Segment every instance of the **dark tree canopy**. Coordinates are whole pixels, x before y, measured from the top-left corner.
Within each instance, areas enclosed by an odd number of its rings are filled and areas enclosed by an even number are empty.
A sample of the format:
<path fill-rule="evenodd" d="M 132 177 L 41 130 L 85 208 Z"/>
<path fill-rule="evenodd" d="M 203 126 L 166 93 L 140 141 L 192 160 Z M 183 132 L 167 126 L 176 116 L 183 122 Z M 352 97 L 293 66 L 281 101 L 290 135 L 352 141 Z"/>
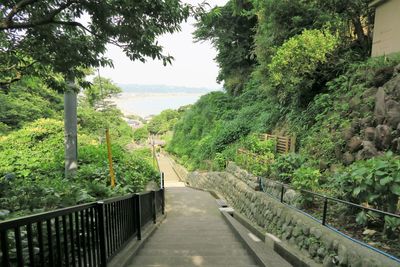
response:
<path fill-rule="evenodd" d="M 145 61 L 146 57 L 162 60 L 164 64 L 170 63 L 172 57 L 163 53 L 162 48 L 157 42 L 156 38 L 165 33 L 171 33 L 180 29 L 180 23 L 189 16 L 189 7 L 181 4 L 179 0 L 105 0 L 3 0 L 0 6 L 0 86 L 17 80 L 26 73 L 45 74 L 49 69 L 56 73 L 71 74 L 78 78 L 84 75 L 83 68 L 103 66 L 113 64 L 110 60 L 104 57 L 107 42 L 120 46 L 130 59 Z"/>
<path fill-rule="evenodd" d="M 256 31 L 254 31 L 257 21 L 256 16 L 250 11 L 253 9 L 251 2 L 247 1 L 229 1 L 224 7 L 215 7 L 209 12 L 201 16 L 196 25 L 197 29 L 194 34 L 198 41 L 210 40 L 218 51 L 216 60 L 219 65 L 220 69 L 219 75 L 217 79 L 219 82 L 224 81 L 226 90 L 233 95 L 238 95 L 243 91 L 244 85 L 256 62 L 253 52 L 253 37 Z"/>

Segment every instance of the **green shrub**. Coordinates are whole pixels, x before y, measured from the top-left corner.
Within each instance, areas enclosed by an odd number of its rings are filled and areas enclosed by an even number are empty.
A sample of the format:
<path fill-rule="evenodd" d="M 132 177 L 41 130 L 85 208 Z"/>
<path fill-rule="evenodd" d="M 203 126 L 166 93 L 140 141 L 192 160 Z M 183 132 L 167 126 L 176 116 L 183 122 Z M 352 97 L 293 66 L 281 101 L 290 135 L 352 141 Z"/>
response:
<path fill-rule="evenodd" d="M 101 144 L 96 140 L 98 136 L 94 135 L 90 136 L 80 133 L 78 137 L 78 163 L 79 167 L 75 178 L 64 179 L 64 135 L 63 122 L 55 119 L 41 119 L 27 125 L 23 128 L 0 137 L 0 209 L 5 209 L 11 211 L 9 218 L 77 204 L 126 193 L 142 191 L 149 179 L 157 178 L 158 174 L 151 164 L 151 154 L 150 149 L 146 149 L 128 152 L 117 142 L 112 144 L 113 160 L 117 181 L 117 188 L 110 189 L 107 149 L 105 144 Z"/>
<path fill-rule="evenodd" d="M 250 127 L 247 121 L 240 121 L 234 120 L 236 121 L 226 123 L 222 128 L 222 129 L 216 136 L 213 145 L 214 150 L 217 152 L 222 152 L 225 148 L 226 147 L 231 144 L 245 136 L 250 132 Z"/>
<path fill-rule="evenodd" d="M 175 110 L 168 109 L 163 111 L 158 115 L 154 116 L 148 124 L 148 131 L 153 134 L 161 135 L 166 133 L 169 131 L 173 130 L 173 129 L 175 125 L 178 121 L 182 113 L 176 110 Z"/>
<path fill-rule="evenodd" d="M 318 169 L 315 169 L 311 167 L 309 167 L 303 166 L 293 172 L 292 184 L 295 188 L 300 189 L 315 191 L 319 188 L 319 182 L 322 175 Z"/>
<path fill-rule="evenodd" d="M 249 134 L 244 140 L 244 147 L 248 150 L 252 152 L 260 155 L 264 155 L 270 153 L 274 153 L 276 144 L 275 140 L 269 139 L 271 140 L 262 140 L 258 134 Z"/>
<path fill-rule="evenodd" d="M 146 125 L 142 127 L 134 130 L 133 135 L 133 140 L 136 142 L 142 142 L 146 141 L 149 136 L 149 132 Z"/>
<path fill-rule="evenodd" d="M 226 159 L 224 154 L 222 153 L 216 153 L 216 154 L 213 161 L 213 166 L 212 166 L 214 170 L 223 170 L 226 166 Z"/>
<path fill-rule="evenodd" d="M 364 161 L 355 162 L 344 171 L 335 176 L 336 181 L 339 185 L 344 193 L 346 198 L 351 201 L 358 203 L 364 203 L 379 209 L 390 212 L 396 212 L 398 202 L 400 194 L 400 157 L 388 152 L 383 156 L 374 158 Z"/>
<path fill-rule="evenodd" d="M 338 44 L 338 38 L 328 31 L 314 30 L 304 30 L 301 34 L 291 38 L 278 48 L 268 67 L 270 74 L 270 81 L 277 90 L 278 98 L 281 103 L 290 103 L 299 104 L 299 96 L 310 90 L 314 81 L 308 77 L 317 70 L 319 64 L 327 62 L 329 56 L 336 48 Z"/>
<path fill-rule="evenodd" d="M 284 154 L 277 157 L 273 163 L 271 165 L 271 174 L 272 178 L 279 180 L 284 183 L 291 183 L 292 178 L 295 171 L 301 167 L 305 162 L 305 159 L 299 154 L 291 153 L 287 153 L 289 154 Z"/>

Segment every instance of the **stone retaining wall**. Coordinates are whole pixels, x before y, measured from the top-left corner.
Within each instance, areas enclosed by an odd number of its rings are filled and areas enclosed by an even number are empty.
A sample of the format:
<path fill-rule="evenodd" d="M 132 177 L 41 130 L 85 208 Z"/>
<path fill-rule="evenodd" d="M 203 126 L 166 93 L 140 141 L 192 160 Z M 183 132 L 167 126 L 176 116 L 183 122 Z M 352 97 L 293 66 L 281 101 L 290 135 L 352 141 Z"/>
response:
<path fill-rule="evenodd" d="M 240 213 L 244 215 L 254 223 L 263 228 L 267 232 L 271 233 L 281 238 L 283 243 L 297 254 L 310 259 L 311 265 L 365 267 L 400 266 L 398 263 L 380 254 L 358 244 L 346 238 L 304 215 L 272 198 L 264 193 L 255 191 L 253 186 L 256 181 L 255 177 L 242 170 L 232 163 L 228 163 L 227 172 L 214 172 L 202 173 L 196 172 L 190 173 L 184 178 L 189 185 L 196 187 L 210 190 L 214 190 L 220 193 L 231 206 Z"/>

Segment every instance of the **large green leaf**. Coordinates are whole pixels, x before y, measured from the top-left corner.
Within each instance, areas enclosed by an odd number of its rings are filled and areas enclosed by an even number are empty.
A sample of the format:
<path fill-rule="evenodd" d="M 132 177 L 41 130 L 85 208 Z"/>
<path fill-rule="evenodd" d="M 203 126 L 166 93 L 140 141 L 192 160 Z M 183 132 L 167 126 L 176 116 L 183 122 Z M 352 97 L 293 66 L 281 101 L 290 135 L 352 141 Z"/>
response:
<path fill-rule="evenodd" d="M 397 195 L 400 196 L 400 185 L 398 184 L 393 184 L 391 187 L 391 191 L 392 193 Z"/>
<path fill-rule="evenodd" d="M 356 222 L 359 224 L 364 225 L 366 224 L 368 219 L 365 211 L 363 211 L 359 213 L 356 218 Z"/>
<path fill-rule="evenodd" d="M 358 196 L 361 191 L 361 187 L 356 187 L 353 191 L 353 196 L 356 197 Z"/>
<path fill-rule="evenodd" d="M 380 184 L 383 186 L 393 181 L 393 178 L 389 176 L 386 177 L 380 180 Z"/>

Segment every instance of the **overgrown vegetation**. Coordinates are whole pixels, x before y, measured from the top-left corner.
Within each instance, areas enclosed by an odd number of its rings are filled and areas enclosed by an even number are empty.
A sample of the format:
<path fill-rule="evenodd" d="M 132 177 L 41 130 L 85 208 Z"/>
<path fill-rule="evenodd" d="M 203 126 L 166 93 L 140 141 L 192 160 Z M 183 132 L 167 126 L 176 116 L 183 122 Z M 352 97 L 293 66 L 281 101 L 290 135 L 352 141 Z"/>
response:
<path fill-rule="evenodd" d="M 142 190 L 149 180 L 158 176 L 152 165 L 151 151 L 145 148 L 128 152 L 124 147 L 133 141 L 133 132 L 129 125 L 122 119 L 122 113 L 117 109 L 109 105 L 103 105 L 101 111 L 94 109 L 87 97 L 80 98 L 78 111 L 79 131 L 78 141 L 79 167 L 76 177 L 64 179 L 64 127 L 61 110 L 62 101 L 59 95 L 41 84 L 39 79 L 29 79 L 13 84 L 10 89 L 10 93 L 4 95 L 7 111 L 2 118 L 9 118 L 8 130 L 0 138 L 0 219 L 4 219 L 77 204 Z M 105 133 L 106 127 L 110 128 L 114 167 L 117 179 L 117 186 L 112 190 L 110 186 Z M 28 103 L 21 108 L 19 104 L 24 104 L 23 99 L 31 96 L 40 99 L 47 104 L 39 107 Z M 16 102 L 10 101 L 14 98 Z"/>
<path fill-rule="evenodd" d="M 400 55 L 369 59 L 371 44 L 374 10 L 368 7 L 369 0 L 349 1 L 294 1 L 265 0 L 259 1 L 229 1 L 225 6 L 214 8 L 198 21 L 195 36 L 198 40 L 210 40 L 219 51 L 216 59 L 220 67 L 219 80 L 224 82 L 225 92 L 215 92 L 205 95 L 185 113 L 175 126 L 175 131 L 168 148 L 188 169 L 223 169 L 227 160 L 235 161 L 255 174 L 292 184 L 295 188 L 317 191 L 364 205 L 396 213 L 400 213 L 397 169 L 400 162 L 400 138 L 398 109 L 400 76 L 397 66 L 400 62 Z M 297 154 L 279 155 L 272 150 L 253 149 L 254 144 L 261 145 L 254 137 L 264 132 L 297 137 Z M 400 233 L 399 224 L 391 223 L 394 227 L 396 234 Z M 245 149 L 253 154 L 237 153 L 238 149 Z"/>

